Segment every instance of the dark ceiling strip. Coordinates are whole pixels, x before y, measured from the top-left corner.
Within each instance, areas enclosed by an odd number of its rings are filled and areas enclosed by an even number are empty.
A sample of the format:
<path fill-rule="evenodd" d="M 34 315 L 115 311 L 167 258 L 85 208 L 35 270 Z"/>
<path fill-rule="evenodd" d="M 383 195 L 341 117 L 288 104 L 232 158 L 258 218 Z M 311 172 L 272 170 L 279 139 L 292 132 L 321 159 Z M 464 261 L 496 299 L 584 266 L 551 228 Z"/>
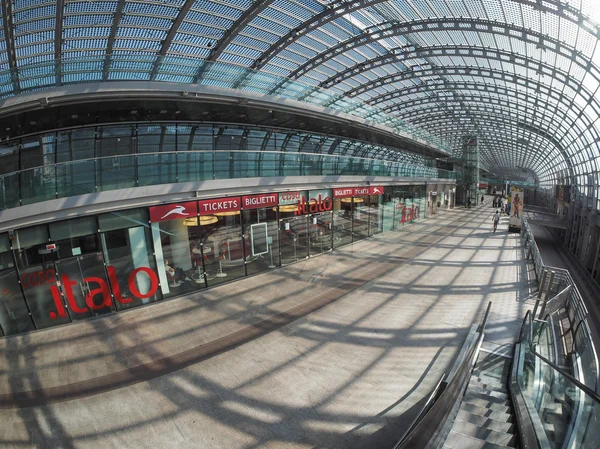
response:
<path fill-rule="evenodd" d="M 12 8 L 12 0 L 1 0 L 2 10 L 2 17 L 5 41 L 8 61 L 11 72 L 11 79 L 13 86 L 14 93 L 20 93 L 20 89 L 19 76 L 17 72 L 17 63 L 15 45 L 13 30 L 14 30 Z"/>
<path fill-rule="evenodd" d="M 54 58 L 56 62 L 56 71 L 55 69 L 56 85 L 58 86 L 62 84 L 62 66 L 59 62 L 62 55 L 63 27 L 64 0 L 56 0 L 55 23 L 55 33 L 54 42 L 55 46 L 54 53 Z"/>
<path fill-rule="evenodd" d="M 119 0 L 116 10 L 113 17 L 113 21 L 110 34 L 108 39 L 107 46 L 106 54 L 103 71 L 103 80 L 107 80 L 111 62 L 111 58 L 116 35 L 122 15 L 125 3 L 125 0 Z"/>

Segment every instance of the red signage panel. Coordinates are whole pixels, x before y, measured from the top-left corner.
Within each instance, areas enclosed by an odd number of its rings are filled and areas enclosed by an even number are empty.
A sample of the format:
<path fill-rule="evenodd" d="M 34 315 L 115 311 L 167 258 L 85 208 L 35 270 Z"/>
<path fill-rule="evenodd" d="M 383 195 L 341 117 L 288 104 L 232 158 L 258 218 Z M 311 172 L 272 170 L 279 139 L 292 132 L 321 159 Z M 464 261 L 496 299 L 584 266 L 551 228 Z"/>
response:
<path fill-rule="evenodd" d="M 279 195 L 275 193 L 271 194 L 264 194 L 245 196 L 242 197 L 242 209 L 252 209 L 256 208 L 277 206 L 278 200 Z"/>
<path fill-rule="evenodd" d="M 345 188 L 339 188 L 333 189 L 333 194 L 334 198 L 345 198 L 353 196 L 383 195 L 385 189 L 381 186 L 363 186 L 365 187 Z"/>
<path fill-rule="evenodd" d="M 225 198 L 202 200 L 198 202 L 199 211 L 200 215 L 210 215 L 216 213 L 236 211 L 239 211 L 241 207 L 241 201 L 240 197 L 228 197 L 230 198 Z"/>
<path fill-rule="evenodd" d="M 379 195 L 383 194 L 383 187 L 379 186 L 368 186 L 364 187 L 358 187 L 354 188 L 353 196 L 362 196 L 375 195 Z"/>
<path fill-rule="evenodd" d="M 341 198 L 352 197 L 354 192 L 354 188 L 334 188 L 333 191 L 333 197 L 336 198 Z"/>
<path fill-rule="evenodd" d="M 150 222 L 158 222 L 179 219 L 193 217 L 197 217 L 197 205 L 195 201 L 193 202 L 188 202 L 165 205 L 150 207 Z"/>

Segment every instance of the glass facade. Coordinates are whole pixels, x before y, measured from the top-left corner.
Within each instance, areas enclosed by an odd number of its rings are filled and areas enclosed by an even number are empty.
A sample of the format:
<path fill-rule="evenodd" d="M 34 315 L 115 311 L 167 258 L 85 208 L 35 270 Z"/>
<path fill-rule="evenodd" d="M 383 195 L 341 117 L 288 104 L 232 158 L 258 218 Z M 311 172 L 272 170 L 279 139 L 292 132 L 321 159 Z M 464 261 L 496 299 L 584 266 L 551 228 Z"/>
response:
<path fill-rule="evenodd" d="M 0 235 L 0 333 L 11 335 L 108 314 L 185 294 L 189 294 L 228 281 L 259 273 L 309 257 L 318 255 L 382 232 L 401 228 L 424 215 L 425 185 L 415 186 L 371 186 L 278 192 L 198 200 L 108 213 L 39 225 Z"/>
<path fill-rule="evenodd" d="M 453 178 L 454 172 L 434 168 L 432 158 L 399 149 L 339 138 L 296 131 L 231 125 L 187 124 L 133 124 L 114 126 L 108 125 L 52 132 L 0 144 L 0 209 L 6 209 L 53 199 L 119 189 L 164 184 L 253 177 L 288 176 L 366 175 L 371 176 L 443 178 Z M 374 155 L 385 160 L 377 160 Z"/>

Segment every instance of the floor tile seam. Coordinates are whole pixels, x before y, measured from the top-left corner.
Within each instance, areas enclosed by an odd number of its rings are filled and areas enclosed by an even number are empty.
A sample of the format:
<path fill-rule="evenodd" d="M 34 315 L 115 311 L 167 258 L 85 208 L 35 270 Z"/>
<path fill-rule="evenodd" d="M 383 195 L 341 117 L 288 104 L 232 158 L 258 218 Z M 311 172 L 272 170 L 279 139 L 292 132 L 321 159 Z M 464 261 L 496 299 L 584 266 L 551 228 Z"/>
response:
<path fill-rule="evenodd" d="M 52 402 L 48 396 L 48 393 L 58 393 L 54 395 L 56 401 L 63 400 L 68 400 L 69 398 L 64 398 L 65 394 L 70 392 L 75 385 L 85 385 L 91 382 L 97 382 L 99 378 L 92 379 L 81 381 L 77 383 L 58 386 L 54 387 L 51 387 L 37 391 L 42 394 L 37 398 L 39 403 L 41 399 L 43 403 Z M 27 392 L 19 392 L 12 394 L 0 395 L 0 408 L 11 408 L 11 405 L 19 407 L 19 400 L 15 401 L 13 397 L 20 397 L 27 402 L 31 402 L 31 395 L 35 393 L 32 391 Z M 163 361 L 167 358 L 163 358 L 163 359 L 123 370 L 121 373 L 128 373 L 138 371 L 140 370 L 138 368 Z M 374 269 L 375 273 L 376 273 L 371 280 L 376 278 L 380 274 L 385 272 L 385 267 L 381 266 L 380 269 Z M 250 331 L 254 327 L 261 324 L 261 322 L 256 324 L 249 326 L 234 333 L 235 335 L 246 330 Z M 310 312 L 310 307 L 306 309 L 302 309 L 305 305 L 302 304 L 292 309 L 303 310 L 305 310 L 305 314 Z M 140 378 L 139 380 L 131 379 L 127 384 L 137 383 L 147 379 Z M 387 270 L 395 268 L 398 265 L 384 264 L 389 266 Z M 209 345 L 214 342 L 209 342 L 199 346 L 200 347 L 204 347 Z M 168 356 L 168 358 L 173 358 L 176 362 L 178 354 L 172 356 Z M 119 374 L 115 373 L 104 377 L 109 377 L 113 378 Z M 262 323 L 264 323 L 282 314 L 278 314 L 274 317 L 263 321 Z M 197 347 L 183 352 L 188 352 L 193 351 L 199 347 Z M 339 297 L 336 297 L 326 302 L 327 303 L 331 302 Z M 152 378 L 156 377 L 163 374 L 154 374 Z M 92 394 L 96 394 L 106 390 L 104 389 Z M 441 235 L 439 239 L 443 239 L 446 235 Z M 83 395 L 79 394 L 77 397 L 87 396 L 87 394 Z M 432 242 L 429 246 L 437 243 L 437 239 L 436 242 Z M 364 284 L 370 282 L 369 280 L 365 280 Z M 220 337 L 226 339 L 231 336 L 226 336 L 224 337 Z M 289 309 L 288 311 L 283 313 L 283 314 L 290 313 Z M 355 289 L 359 287 L 362 284 L 358 284 Z M 324 306 L 318 306 L 315 310 L 322 307 Z M 192 362 L 187 365 L 188 366 L 193 363 L 198 363 L 196 362 Z M 346 294 L 342 294 L 340 297 L 342 297 Z M 218 342 L 220 339 L 214 340 Z M 253 333 L 249 335 L 252 337 Z M 168 372 L 174 371 L 173 369 Z M 424 251 L 427 248 L 423 248 Z M 8 398 L 8 401 L 5 399 Z"/>

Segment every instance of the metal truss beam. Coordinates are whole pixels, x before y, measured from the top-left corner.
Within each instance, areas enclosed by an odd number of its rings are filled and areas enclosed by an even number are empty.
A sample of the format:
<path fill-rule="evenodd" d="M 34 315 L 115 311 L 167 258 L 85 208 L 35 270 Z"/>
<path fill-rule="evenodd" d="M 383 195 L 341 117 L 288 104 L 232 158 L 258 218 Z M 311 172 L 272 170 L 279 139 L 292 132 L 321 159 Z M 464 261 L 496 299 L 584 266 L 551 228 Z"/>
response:
<path fill-rule="evenodd" d="M 221 38 L 217 43 L 206 59 L 206 61 L 217 61 L 227 47 L 244 28 L 257 16 L 274 2 L 274 0 L 255 0 L 251 7 L 247 9 Z M 200 66 L 192 83 L 200 83 L 208 66 L 206 63 Z"/>
<path fill-rule="evenodd" d="M 179 28 L 185 17 L 195 2 L 195 0 L 187 0 L 180 9 L 169 30 L 165 39 L 162 41 L 160 50 L 159 50 L 150 75 L 150 80 L 155 80 L 156 76 L 164 58 Z"/>
<path fill-rule="evenodd" d="M 463 90 L 471 92 L 481 92 L 487 94 L 497 94 L 498 96 L 511 97 L 526 101 L 534 106 L 538 103 L 550 104 L 536 97 L 532 97 L 528 95 L 523 95 L 522 91 L 499 85 L 494 85 L 485 83 L 467 82 L 445 82 L 442 87 L 441 92 L 452 92 L 455 96 L 457 91 Z M 430 92 L 434 94 L 439 95 L 437 91 L 440 86 L 436 85 L 422 84 L 398 90 L 373 98 L 366 103 L 374 105 L 400 98 L 403 98 L 416 93 Z M 591 126 L 593 122 L 584 112 L 583 108 L 576 103 L 568 99 L 563 95 L 552 95 L 549 97 L 553 98 L 568 108 L 578 111 L 580 116 Z M 440 101 L 447 100 L 452 100 L 452 98 L 439 98 Z M 463 95 L 459 93 L 459 97 Z"/>
<path fill-rule="evenodd" d="M 55 30 L 54 45 L 55 43 L 54 56 L 54 60 L 60 60 L 62 53 L 62 31 L 64 8 L 64 0 L 56 0 L 56 11 Z M 59 78 L 57 74 L 57 85 Z"/>
<path fill-rule="evenodd" d="M 460 95 L 460 102 L 468 102 L 466 109 L 471 112 L 474 110 L 485 110 L 489 108 L 496 108 L 507 109 L 506 113 L 522 112 L 528 116 L 535 117 L 539 115 L 537 110 L 530 103 L 515 101 L 502 97 L 494 97 L 479 95 Z M 384 112 L 393 114 L 402 120 L 406 120 L 418 116 L 421 112 L 434 108 L 439 109 L 439 106 L 428 106 L 437 101 L 443 102 L 444 99 L 429 97 L 425 96 L 392 105 L 384 108 Z M 557 125 L 554 121 L 546 120 L 547 116 L 541 113 L 541 121 L 545 122 L 547 126 L 558 132 L 562 129 L 564 130 L 563 137 L 572 131 L 575 135 L 579 135 L 587 129 L 579 126 L 579 122 L 575 119 L 566 115 L 562 115 L 560 123 Z M 555 106 L 540 100 L 540 105 L 548 109 L 555 108 Z M 415 108 L 424 105 L 429 107 L 418 109 Z M 566 122 L 569 126 L 566 127 L 560 125 Z"/>
<path fill-rule="evenodd" d="M 501 70 L 482 68 L 474 68 L 455 66 L 450 67 L 433 67 L 425 69 L 407 71 L 396 73 L 370 81 L 355 88 L 341 96 L 340 98 L 356 96 L 378 87 L 397 82 L 401 82 L 416 78 L 456 76 L 470 76 L 487 78 L 506 83 L 513 83 L 530 89 L 553 98 L 559 100 L 564 96 L 563 91 L 556 88 L 550 84 L 546 84 L 515 73 L 509 73 Z M 597 110 L 600 111 L 600 102 L 587 89 L 577 85 L 581 97 L 588 103 L 596 106 Z M 389 96 L 388 94 L 366 100 L 366 104 L 373 104 L 378 99 Z M 436 85 L 443 89 L 448 80 L 442 79 Z M 334 103 L 337 99 L 326 105 L 327 106 Z M 568 81 L 567 85 L 572 84 Z"/>
<path fill-rule="evenodd" d="M 355 48 L 379 41 L 387 38 L 415 33 L 443 31 L 452 31 L 475 32 L 496 34 L 517 38 L 521 41 L 533 44 L 542 49 L 553 51 L 581 65 L 585 65 L 600 80 L 600 70 L 591 64 L 590 60 L 585 57 L 581 52 L 550 36 L 536 32 L 530 29 L 502 22 L 470 18 L 436 18 L 402 23 L 384 23 L 367 29 L 362 33 L 338 44 L 310 59 L 287 76 L 292 79 L 297 79 L 318 66 L 337 56 Z"/>
<path fill-rule="evenodd" d="M 559 142 L 553 141 L 549 135 L 543 130 L 533 127 L 523 128 L 520 123 L 509 116 L 501 115 L 486 114 L 485 116 L 480 116 L 480 118 L 487 118 L 489 124 L 496 123 L 500 123 L 508 125 L 514 129 L 522 129 L 526 131 L 530 134 L 534 134 L 540 137 L 549 144 L 544 148 L 550 148 L 554 147 L 562 156 L 568 168 L 572 171 L 573 167 L 571 159 L 572 156 L 568 154 L 565 148 L 561 146 Z M 447 122 L 451 119 L 442 111 L 436 109 L 435 113 L 422 117 L 410 123 L 417 126 L 426 125 L 426 128 L 434 127 L 439 130 L 440 122 Z M 540 154 L 547 160 L 551 160 L 550 155 L 541 151 Z M 506 143 L 503 139 L 498 141 Z M 515 136 L 518 133 L 510 133 Z M 493 125 L 491 129 L 496 129 Z M 486 136 L 488 139 L 490 136 Z"/>
<path fill-rule="evenodd" d="M 17 70 L 17 63 L 15 46 L 12 8 L 12 0 L 1 0 L 3 29 L 9 67 L 11 70 L 11 81 L 13 85 L 13 89 L 15 93 L 20 93 L 20 87 L 19 76 Z"/>
<path fill-rule="evenodd" d="M 531 85 L 544 86 L 553 90 L 552 83 L 543 83 L 539 81 L 534 81 L 527 77 L 515 73 L 511 73 L 503 70 L 478 67 L 472 68 L 473 67 L 456 66 L 442 67 L 432 66 L 429 68 L 422 68 L 404 71 L 395 73 L 374 79 L 360 85 L 344 93 L 345 97 L 354 97 L 367 92 L 373 89 L 384 85 L 416 78 L 434 77 L 438 78 L 449 75 L 457 75 L 490 78 L 507 82 L 511 82 L 528 87 Z M 588 102 L 595 101 L 593 93 L 572 79 L 567 76 L 562 80 L 557 79 L 578 93 Z M 444 79 L 437 80 L 427 80 L 428 83 L 442 85 L 447 81 Z M 560 92 L 560 96 L 564 95 L 561 90 L 553 89 Z M 557 74 L 561 72 L 556 71 Z"/>
<path fill-rule="evenodd" d="M 505 116 L 515 117 L 510 114 L 514 109 L 509 107 L 505 109 L 495 106 L 485 105 L 469 105 L 469 117 L 476 120 L 480 118 L 487 118 L 496 116 L 500 117 Z M 420 121 L 423 117 L 427 117 L 440 114 L 440 107 L 433 106 L 423 109 L 410 111 L 397 117 L 412 124 Z M 516 116 L 513 121 L 517 122 L 520 128 L 537 130 L 546 129 L 555 132 L 559 132 L 559 125 L 553 122 L 544 120 L 540 120 L 538 125 L 528 123 Z M 559 148 L 564 148 L 560 141 L 561 140 L 551 135 L 548 131 L 544 131 L 546 139 L 550 141 Z"/>
<path fill-rule="evenodd" d="M 206 60 L 211 61 L 217 61 L 220 56 L 226 48 L 233 40 L 253 19 L 274 2 L 274 0 L 255 0 L 251 7 L 247 9 L 229 29 L 225 33 L 217 43 L 210 53 Z"/>
<path fill-rule="evenodd" d="M 326 23 L 334 20 L 342 16 L 358 9 L 364 9 L 377 4 L 385 2 L 385 0 L 365 0 L 361 1 L 348 2 L 330 10 L 325 11 L 312 17 L 300 26 L 285 35 L 269 47 L 254 64 L 254 68 L 261 68 L 274 58 L 278 54 L 289 45 Z M 576 24 L 589 32 L 598 39 L 600 39 L 600 28 L 595 22 L 588 17 L 582 14 L 580 10 L 560 0 L 512 0 L 506 0 L 530 6 L 544 13 L 554 14 L 571 22 Z"/>
<path fill-rule="evenodd" d="M 394 63 L 403 63 L 416 58 L 445 57 L 462 57 L 479 58 L 509 63 L 534 70 L 539 74 L 550 76 L 564 83 L 568 80 L 573 81 L 568 73 L 542 61 L 534 60 L 526 56 L 504 50 L 476 46 L 452 45 L 444 45 L 446 46 L 419 47 L 411 49 L 399 48 L 391 50 L 388 54 L 382 55 L 351 67 L 330 77 L 318 85 L 323 88 L 329 88 L 368 70 Z M 587 69 L 587 65 L 580 65 L 582 69 Z M 600 84 L 600 77 L 595 80 Z"/>
<path fill-rule="evenodd" d="M 295 29 L 291 30 L 272 45 L 254 63 L 253 68 L 258 69 L 262 68 L 280 52 L 289 45 L 304 36 L 324 25 L 338 18 L 355 11 L 367 8 L 389 0 L 356 0 L 342 3 L 321 12 L 312 17 Z"/>
<path fill-rule="evenodd" d="M 112 52 L 117 32 L 122 15 L 125 3 L 125 0 L 119 0 L 116 10 L 113 17 L 113 22 L 111 27 L 111 31 L 108 39 L 107 46 L 106 55 L 103 70 L 103 80 L 107 81 L 110 68 Z"/>

